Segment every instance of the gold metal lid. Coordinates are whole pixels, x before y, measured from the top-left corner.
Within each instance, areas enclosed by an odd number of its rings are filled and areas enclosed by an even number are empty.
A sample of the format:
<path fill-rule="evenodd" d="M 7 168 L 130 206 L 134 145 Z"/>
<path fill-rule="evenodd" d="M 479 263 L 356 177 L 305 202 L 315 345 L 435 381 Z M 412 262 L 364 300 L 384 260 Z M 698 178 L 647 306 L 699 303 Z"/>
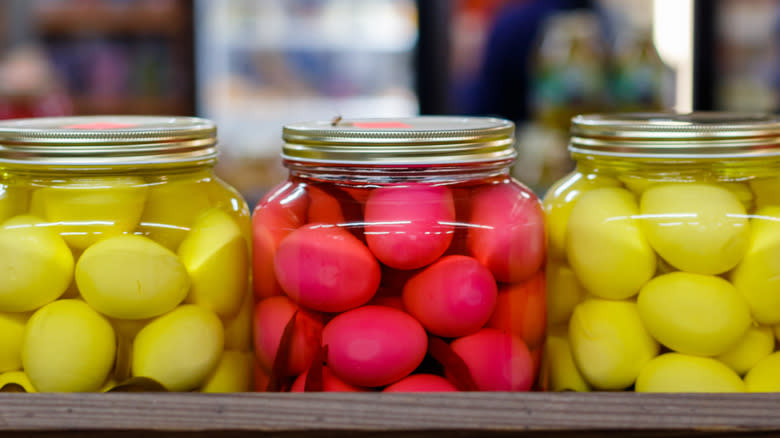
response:
<path fill-rule="evenodd" d="M 190 163 L 209 163 L 215 161 L 217 155 L 216 125 L 209 120 L 189 117 L 140 116 L 80 116 L 21 119 L 9 120 L 0 122 L 0 165 L 42 165 L 59 167 L 120 166 Z"/>
<path fill-rule="evenodd" d="M 686 114 L 664 113 L 636 113 L 581 115 L 573 118 L 569 148 L 572 154 L 580 154 L 616 157 L 695 159 L 741 158 L 780 156 L 780 117 L 766 114 L 714 112 L 695 112 Z"/>
<path fill-rule="evenodd" d="M 492 118 L 435 116 L 422 116 L 410 118 L 391 118 L 335 120 L 331 122 L 320 121 L 296 123 L 284 126 L 283 133 L 284 144 L 282 156 L 286 161 L 334 165 L 379 165 L 402 166 L 452 164 L 503 161 L 512 161 L 516 155 L 514 148 L 514 124 L 507 120 Z"/>

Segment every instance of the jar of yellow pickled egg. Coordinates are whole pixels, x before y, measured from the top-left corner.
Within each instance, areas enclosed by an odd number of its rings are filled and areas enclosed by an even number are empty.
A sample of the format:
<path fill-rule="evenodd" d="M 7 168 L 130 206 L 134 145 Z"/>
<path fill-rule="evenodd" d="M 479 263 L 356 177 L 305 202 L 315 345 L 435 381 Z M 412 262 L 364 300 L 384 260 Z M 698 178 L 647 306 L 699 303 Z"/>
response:
<path fill-rule="evenodd" d="M 713 392 L 780 391 L 780 349 L 776 338 L 780 335 L 780 118 L 766 115 L 718 113 L 664 114 L 581 115 L 573 119 L 570 151 L 577 164 L 576 170 L 551 188 L 543 201 L 548 223 L 548 326 L 545 385 L 555 391 L 625 390 L 647 392 Z"/>
<path fill-rule="evenodd" d="M 0 388 L 46 392 L 83 392 L 116 390 L 241 391 L 250 389 L 253 357 L 251 350 L 251 312 L 249 214 L 242 197 L 215 177 L 212 170 L 216 156 L 216 127 L 208 120 L 179 117 L 124 117 L 119 116 L 24 119 L 0 122 Z"/>

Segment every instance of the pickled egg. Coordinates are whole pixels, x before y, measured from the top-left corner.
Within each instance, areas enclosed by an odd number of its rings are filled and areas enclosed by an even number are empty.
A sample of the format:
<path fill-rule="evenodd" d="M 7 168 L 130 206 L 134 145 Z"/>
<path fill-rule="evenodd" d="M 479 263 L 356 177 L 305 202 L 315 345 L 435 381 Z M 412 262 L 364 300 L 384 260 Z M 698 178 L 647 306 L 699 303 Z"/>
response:
<path fill-rule="evenodd" d="M 252 294 L 250 290 L 245 297 L 238 314 L 232 317 L 227 318 L 223 318 L 223 324 L 225 331 L 225 350 L 250 351 L 252 342 L 252 318 L 254 307 Z"/>
<path fill-rule="evenodd" d="M 449 345 L 452 349 L 466 364 L 478 389 L 482 391 L 526 391 L 530 389 L 534 381 L 533 365 L 531 355 L 525 343 L 517 336 L 510 332 L 491 328 L 485 328 L 474 334 L 456 339 Z"/>
<path fill-rule="evenodd" d="M 279 245 L 274 262 L 276 276 L 284 292 L 293 300 L 310 309 L 326 312 L 341 312 L 367 303 L 376 293 L 380 280 L 380 267 L 366 246 L 348 232 L 334 226 L 311 224 L 298 229 L 286 237 Z"/>
<path fill-rule="evenodd" d="M 427 351 L 427 336 L 422 326 L 414 318 L 403 312 L 389 307 L 379 306 L 364 306 L 336 316 L 325 327 L 322 334 L 322 345 L 328 347 L 328 366 L 334 374 L 346 382 L 356 386 L 373 387 L 388 385 L 409 375 L 422 361 Z"/>
<path fill-rule="evenodd" d="M 30 381 L 28 376 L 22 371 L 8 371 L 10 372 L 0 373 L 0 389 L 9 384 L 13 384 L 21 386 L 27 393 L 33 393 L 38 392 L 35 388 Z"/>
<path fill-rule="evenodd" d="M 555 328 L 550 329 L 545 346 L 543 363 L 542 367 L 546 369 L 549 374 L 549 389 L 553 391 L 569 391 L 586 392 L 591 390 L 590 386 L 580 373 L 574 361 L 568 339 L 568 330 L 564 327 L 560 326 Z"/>
<path fill-rule="evenodd" d="M 30 315 L 27 313 L 12 313 L 0 312 L 0 373 L 22 369 L 22 353 L 23 335 L 27 321 Z"/>
<path fill-rule="evenodd" d="M 761 324 L 775 324 L 780 323 L 780 206 L 770 206 L 759 209 L 751 219 L 751 231 L 748 249 L 743 259 L 730 274 L 731 279 L 734 285 L 747 301 L 753 318 Z"/>
<path fill-rule="evenodd" d="M 252 353 L 230 350 L 225 350 L 221 356 L 219 362 L 214 370 L 207 378 L 200 391 L 204 393 L 220 393 L 243 392 L 249 391 L 251 386 L 253 369 L 253 357 Z"/>
<path fill-rule="evenodd" d="M 769 206 L 780 206 L 780 177 L 770 177 L 768 178 L 759 178 L 749 181 L 749 185 L 755 196 L 755 204 L 758 209 Z"/>
<path fill-rule="evenodd" d="M 541 346 L 544 340 L 546 324 L 545 274 L 540 271 L 529 279 L 521 283 L 509 284 L 502 284 L 499 289 L 494 312 L 487 323 L 487 327 L 510 331 L 524 340 L 529 349 L 535 349 Z"/>
<path fill-rule="evenodd" d="M 173 252 L 161 245 L 145 237 L 133 235 L 124 235 L 105 239 L 89 247 L 81 256 L 76 267 L 76 282 L 83 298 L 93 308 L 110 317 L 126 319 L 143 319 L 157 316 L 170 311 L 185 299 L 190 286 L 190 279 L 185 268 Z"/>
<path fill-rule="evenodd" d="M 174 180 L 149 186 L 146 203 L 141 220 L 139 230 L 145 233 L 150 238 L 175 252 L 182 241 L 187 235 L 195 219 L 211 205 L 208 195 L 204 189 L 205 183 L 194 180 Z"/>
<path fill-rule="evenodd" d="M 675 353 L 666 353 L 651 360 L 643 367 L 636 381 L 635 391 L 641 392 L 745 392 L 745 385 L 736 373 L 731 369 L 715 359 Z"/>
<path fill-rule="evenodd" d="M 309 202 L 307 212 L 307 223 L 313 223 L 339 224 L 345 221 L 344 213 L 338 200 L 324 190 L 312 185 L 307 185 L 306 191 L 309 198 Z"/>
<path fill-rule="evenodd" d="M 409 280 L 405 285 L 403 291 L 403 307 L 430 332 L 443 337 L 457 337 L 474 333 L 487 323 L 496 308 L 497 290 L 496 284 L 491 273 L 475 259 L 465 256 L 453 255 L 440 259 Z M 500 320 L 503 314 L 495 318 Z M 506 300 L 505 306 L 510 303 Z"/>
<path fill-rule="evenodd" d="M 252 222 L 253 251 L 252 255 L 253 269 L 253 284 L 255 296 L 259 299 L 282 294 L 281 288 L 278 283 L 274 270 L 274 259 L 277 247 L 283 238 L 305 223 L 309 200 L 302 186 L 291 182 L 287 182 L 269 193 L 258 205 L 253 213 Z"/>
<path fill-rule="evenodd" d="M 450 381 L 442 377 L 430 374 L 415 374 L 407 377 L 385 388 L 383 392 L 453 392 L 458 390 Z"/>
<path fill-rule="evenodd" d="M 780 392 L 780 352 L 775 352 L 759 361 L 745 376 L 744 381 L 748 392 Z"/>
<path fill-rule="evenodd" d="M 751 326 L 743 337 L 730 349 L 715 358 L 728 366 L 740 375 L 743 375 L 756 365 L 760 360 L 769 355 L 774 351 L 775 341 L 774 334 L 771 327 L 767 326 Z"/>
<path fill-rule="evenodd" d="M 322 320 L 322 315 L 302 309 L 286 296 L 277 296 L 267 298 L 256 305 L 254 316 L 254 334 L 255 350 L 258 362 L 264 369 L 270 371 L 276 358 L 284 330 L 295 313 L 297 313 L 287 360 L 287 369 L 283 371 L 285 375 L 298 375 L 308 368 L 317 351 L 323 325 Z"/>
<path fill-rule="evenodd" d="M 116 338 L 112 327 L 107 319 L 80 300 L 58 300 L 43 307 L 34 313 L 30 318 L 25 329 L 22 351 L 22 361 L 24 370 L 35 388 L 42 392 L 90 392 L 99 390 L 107 378 L 113 364 L 116 350 Z"/>
<path fill-rule="evenodd" d="M 322 367 L 322 392 L 366 392 L 367 389 L 358 387 L 345 382 L 331 372 L 327 367 Z M 290 392 L 304 392 L 306 381 L 308 377 L 309 370 L 307 370 L 297 377 L 291 387 Z"/>
<path fill-rule="evenodd" d="M 36 190 L 35 195 L 47 221 L 58 223 L 57 229 L 70 246 L 76 249 L 84 249 L 99 240 L 132 231 L 138 226 L 143 212 L 148 190 L 144 178 L 128 176 L 112 176 L 108 177 L 86 177 L 72 178 L 64 182 Z"/>
<path fill-rule="evenodd" d="M 643 326 L 636 304 L 630 301 L 616 301 L 594 298 L 590 298 L 578 305 L 573 312 L 569 327 L 569 340 L 573 357 L 578 369 L 589 384 L 595 388 L 605 390 L 617 390 L 627 388 L 633 384 L 643 366 L 658 354 L 660 347 Z"/>
<path fill-rule="evenodd" d="M 559 324 L 568 321 L 576 305 L 583 301 L 587 294 L 571 268 L 561 263 L 550 262 L 546 269 L 546 288 L 547 310 L 547 319 L 551 325 Z"/>
<path fill-rule="evenodd" d="M 619 187 L 621 182 L 611 177 L 593 174 L 585 174 L 574 172 L 553 185 L 547 192 L 543 201 L 543 207 L 546 214 L 549 246 L 549 252 L 552 257 L 559 259 L 565 256 L 565 242 L 567 226 L 571 210 L 581 195 L 588 190 L 606 187 Z"/>
<path fill-rule="evenodd" d="M 712 356 L 722 354 L 732 347 L 744 336 L 751 324 L 750 312 L 744 299 L 729 282 L 719 277 L 685 272 L 676 272 L 656 277 L 647 283 L 640 292 L 637 301 L 637 307 L 642 321 L 650 334 L 664 345 L 677 352 L 703 356 Z"/>
<path fill-rule="evenodd" d="M 194 305 L 182 305 L 170 312 L 157 318 L 144 327 L 136 336 L 133 344 L 132 367 L 133 376 L 148 377 L 157 381 L 171 391 L 187 391 L 199 387 L 214 370 L 219 363 L 224 344 L 224 330 L 218 317 L 207 309 Z"/>
<path fill-rule="evenodd" d="M 14 216 L 22 214 L 28 209 L 28 201 L 29 195 L 26 189 L 15 187 L 10 187 L 0 184 L 0 223 Z"/>
<path fill-rule="evenodd" d="M 178 254 L 191 279 L 191 289 L 185 301 L 201 306 L 214 312 L 221 316 L 231 316 L 237 314 L 243 301 L 248 282 L 249 255 L 247 245 L 241 230 L 234 220 L 225 212 L 216 208 L 206 211 L 195 220 L 189 233 L 179 246 Z"/>
<path fill-rule="evenodd" d="M 641 230 L 639 222 L 636 218 L 638 210 L 634 196 L 623 188 L 600 188 L 583 193 L 571 211 L 567 231 L 567 256 L 571 266 L 581 285 L 589 292 L 598 297 L 612 299 L 623 299 L 635 295 L 639 290 L 655 273 L 656 265 L 656 256 Z"/>
<path fill-rule="evenodd" d="M 714 184 L 688 183 L 669 183 L 650 187 L 641 197 L 640 208 L 642 226 L 649 242 L 659 255 L 673 266 L 684 271 L 701 274 L 719 274 L 734 268 L 748 250 L 749 225 L 744 207 L 733 193 L 727 189 Z"/>
<path fill-rule="evenodd" d="M 72 280 L 74 262 L 72 253 L 62 238 L 39 219 L 32 216 L 16 216 L 4 222 L 0 227 L 0 312 L 23 312 L 36 309 L 58 298 L 66 291 Z"/>
<path fill-rule="evenodd" d="M 450 245 L 454 232 L 455 210 L 452 192 L 447 187 L 416 184 L 383 187 L 372 191 L 365 205 L 365 236 L 369 248 L 379 261 L 393 268 L 400 269 L 416 269 L 430 264 L 442 255 Z"/>
<path fill-rule="evenodd" d="M 507 181 L 477 189 L 473 194 L 470 226 L 467 238 L 467 246 L 475 258 L 492 272 L 498 282 L 516 282 L 529 278 L 541 267 L 545 259 L 546 244 L 545 239 L 544 213 L 539 202 L 532 193 L 523 187 Z"/>

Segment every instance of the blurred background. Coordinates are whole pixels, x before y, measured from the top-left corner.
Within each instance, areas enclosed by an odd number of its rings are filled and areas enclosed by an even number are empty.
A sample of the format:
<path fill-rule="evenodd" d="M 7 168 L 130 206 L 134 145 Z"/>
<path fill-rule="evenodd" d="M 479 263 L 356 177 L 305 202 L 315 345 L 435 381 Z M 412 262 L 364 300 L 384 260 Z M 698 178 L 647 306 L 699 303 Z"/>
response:
<path fill-rule="evenodd" d="M 217 173 L 240 190 L 252 204 L 286 175 L 279 159 L 281 125 L 295 121 L 344 117 L 395 117 L 425 114 L 497 115 L 517 122 L 519 156 L 512 173 L 539 193 L 572 168 L 566 149 L 569 120 L 574 114 L 600 111 L 703 110 L 779 111 L 780 107 L 780 0 L 123 0 L 4 0 L 0 6 L 0 118 L 79 114 L 140 114 L 199 115 L 218 122 L 222 153 Z"/>

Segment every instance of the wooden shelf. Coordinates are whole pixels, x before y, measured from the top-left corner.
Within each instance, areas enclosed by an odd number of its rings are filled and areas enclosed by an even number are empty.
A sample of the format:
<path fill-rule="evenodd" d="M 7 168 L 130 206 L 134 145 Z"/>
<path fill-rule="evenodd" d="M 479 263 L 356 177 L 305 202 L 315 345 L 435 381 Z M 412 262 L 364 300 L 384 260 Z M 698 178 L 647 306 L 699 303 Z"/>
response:
<path fill-rule="evenodd" d="M 527 436 L 537 437 L 572 436 L 726 436 L 780 433 L 780 394 L 733 394 L 519 393 L 360 394 L 344 393 L 206 395 L 202 394 L 146 393 L 115 393 L 111 394 L 0 394 L 0 436 L 11 436 L 63 436 L 175 436 L 193 433 L 203 436 L 223 435 L 232 437 L 253 436 L 299 436 L 309 438 L 331 436 Z"/>

